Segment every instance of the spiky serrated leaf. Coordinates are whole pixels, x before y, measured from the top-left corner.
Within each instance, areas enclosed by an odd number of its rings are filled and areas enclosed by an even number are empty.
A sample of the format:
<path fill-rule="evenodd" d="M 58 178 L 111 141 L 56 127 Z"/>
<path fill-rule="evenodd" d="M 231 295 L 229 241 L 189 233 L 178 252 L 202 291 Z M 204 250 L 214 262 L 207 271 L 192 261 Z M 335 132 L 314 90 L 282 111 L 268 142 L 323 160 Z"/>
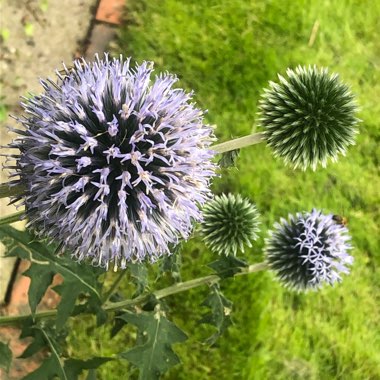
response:
<path fill-rule="evenodd" d="M 96 371 L 95 369 L 90 369 L 88 372 L 88 374 L 86 378 L 86 380 L 97 380 Z"/>
<path fill-rule="evenodd" d="M 145 338 L 145 343 L 135 347 L 129 351 L 119 354 L 122 358 L 126 359 L 139 368 L 139 380 L 156 380 L 173 366 L 181 362 L 172 349 L 173 344 L 185 341 L 187 338 L 186 334 L 173 323 L 167 319 L 165 315 L 160 309 L 158 304 L 154 311 L 137 313 L 127 312 L 120 317 L 127 322 L 137 326 L 139 330 Z"/>
<path fill-rule="evenodd" d="M 47 321 L 39 323 L 35 323 L 32 318 L 28 318 L 23 322 L 22 326 L 22 330 L 20 335 L 20 339 L 24 339 L 29 337 L 33 337 L 33 341 L 28 345 L 24 351 L 19 357 L 22 358 L 27 358 L 46 348 L 51 346 L 54 347 L 54 351 L 60 354 L 67 335 L 67 330 L 57 330 L 55 326 L 53 321 Z"/>
<path fill-rule="evenodd" d="M 208 296 L 202 305 L 210 308 L 211 309 L 209 313 L 205 314 L 199 322 L 212 325 L 212 326 L 216 327 L 217 331 L 205 341 L 207 344 L 211 345 L 215 344 L 218 339 L 227 329 L 232 323 L 231 318 L 232 302 L 225 297 L 222 293 L 220 289 L 218 284 L 211 285 L 211 290 Z"/>
<path fill-rule="evenodd" d="M 248 265 L 245 261 L 234 256 L 221 256 L 218 260 L 211 262 L 208 266 L 214 270 L 219 277 L 224 278 L 232 277 L 236 274 L 242 271 L 242 269 L 248 267 Z"/>
<path fill-rule="evenodd" d="M 237 149 L 222 153 L 222 155 L 218 163 L 221 168 L 227 168 L 236 167 L 236 161 L 240 154 L 240 149 Z"/>
<path fill-rule="evenodd" d="M 63 362 L 63 359 L 61 359 L 62 347 L 66 334 L 62 330 L 58 331 L 52 323 L 36 324 L 35 325 L 31 319 L 24 323 L 20 338 L 30 337 L 34 338 L 33 342 L 28 346 L 20 357 L 21 358 L 26 358 L 43 349 L 49 349 L 50 355 L 46 357 L 41 366 L 34 371 L 23 378 L 23 380 L 49 380 L 57 378 L 57 377 L 62 380 L 67 380 L 71 379 L 65 373 Z"/>
<path fill-rule="evenodd" d="M 95 357 L 87 360 L 73 359 L 68 359 L 64 360 L 61 356 L 64 351 L 63 347 L 67 334 L 64 330 L 57 330 L 53 323 L 47 322 L 35 324 L 31 318 L 23 322 L 22 331 L 20 337 L 22 339 L 30 337 L 34 339 L 19 358 L 27 358 L 42 350 L 49 350 L 49 354 L 42 363 L 40 367 L 26 376 L 23 380 L 50 380 L 58 378 L 62 380 L 77 380 L 83 370 L 96 369 L 104 363 L 114 359 L 103 357 Z"/>
<path fill-rule="evenodd" d="M 1 342 L 0 343 L 0 368 L 2 368 L 7 372 L 9 372 L 9 370 L 12 360 L 12 352 L 9 347 L 8 344 Z"/>
<path fill-rule="evenodd" d="M 36 265 L 32 264 L 23 274 L 31 279 L 30 285 L 28 291 L 28 298 L 30 307 L 33 314 L 36 312 L 36 309 L 47 289 L 51 284 L 55 275 L 54 271 L 47 270 L 41 265 Z"/>
<path fill-rule="evenodd" d="M 128 263 L 127 266 L 129 268 L 132 279 L 136 286 L 136 291 L 133 297 L 136 297 L 143 293 L 148 284 L 148 271 L 146 265 L 143 263 Z"/>
<path fill-rule="evenodd" d="M 58 378 L 62 380 L 70 380 L 65 374 L 62 367 L 61 363 L 58 364 L 56 357 L 52 355 L 45 359 L 40 367 L 39 367 L 34 371 L 25 376 L 22 380 L 52 380 Z"/>
<path fill-rule="evenodd" d="M 172 249 L 172 254 L 163 256 L 160 262 L 159 273 L 158 277 L 162 276 L 165 273 L 169 273 L 175 282 L 181 282 L 181 275 L 180 271 L 182 263 L 182 255 L 181 257 L 182 244 L 179 244 Z"/>
<path fill-rule="evenodd" d="M 70 259 L 53 254 L 52 249 L 34 239 L 32 235 L 25 231 L 19 231 L 10 226 L 0 226 L 0 240 L 6 244 L 10 256 L 16 256 L 30 261 L 31 265 L 25 274 L 31 278 L 31 283 L 28 294 L 31 309 L 34 313 L 36 308 L 47 288 L 50 284 L 49 281 L 55 273 L 59 273 L 63 278 L 63 284 L 59 285 L 55 290 L 61 295 L 61 301 L 58 306 L 58 310 L 56 323 L 58 328 L 62 328 L 67 319 L 73 312 L 78 296 L 83 294 L 87 295 L 87 300 L 91 310 L 95 310 L 95 314 L 101 313 L 101 302 L 100 291 L 101 285 L 97 279 L 102 272 L 97 269 L 87 265 L 81 265 Z"/>
<path fill-rule="evenodd" d="M 84 370 L 92 370 L 96 369 L 105 363 L 109 361 L 114 360 L 113 358 L 101 357 L 94 357 L 87 360 L 71 359 L 65 360 L 64 365 L 64 370 L 66 375 L 68 379 L 73 380 L 77 380 Z"/>

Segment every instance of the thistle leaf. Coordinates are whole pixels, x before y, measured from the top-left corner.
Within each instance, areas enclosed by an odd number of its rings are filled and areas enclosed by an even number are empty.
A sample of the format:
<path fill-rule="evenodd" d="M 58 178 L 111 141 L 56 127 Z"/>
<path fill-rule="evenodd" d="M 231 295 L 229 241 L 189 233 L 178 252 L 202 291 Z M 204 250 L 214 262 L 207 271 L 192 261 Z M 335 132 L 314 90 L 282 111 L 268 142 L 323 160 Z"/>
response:
<path fill-rule="evenodd" d="M 222 155 L 218 163 L 221 168 L 227 168 L 236 167 L 236 161 L 240 154 L 240 149 L 235 149 L 237 150 L 234 150 L 222 153 Z"/>
<path fill-rule="evenodd" d="M 179 244 L 172 249 L 172 254 L 169 256 L 165 256 L 161 259 L 160 264 L 159 270 L 160 272 L 158 276 L 159 277 L 163 275 L 165 273 L 169 273 L 176 283 L 181 281 L 181 275 L 180 271 L 182 263 L 181 251 L 182 249 L 182 244 Z"/>
<path fill-rule="evenodd" d="M 77 263 L 66 257 L 59 257 L 53 253 L 53 249 L 43 244 L 38 242 L 26 231 L 21 232 L 9 226 L 0 226 L 0 239 L 7 247 L 9 256 L 16 256 L 31 261 L 31 266 L 24 274 L 31 278 L 31 283 L 28 294 L 30 306 L 33 313 L 50 284 L 55 273 L 59 273 L 63 278 L 63 283 L 53 289 L 61 296 L 61 301 L 58 306 L 57 320 L 56 321 L 57 328 L 62 328 L 68 318 L 74 310 L 76 301 L 79 295 L 85 294 L 88 297 L 87 302 L 91 309 L 95 310 L 96 314 L 101 314 L 101 302 L 100 291 L 101 285 L 98 281 L 97 278 L 102 272 L 87 265 L 82 265 Z"/>
<path fill-rule="evenodd" d="M 143 293 L 148 284 L 148 271 L 146 266 L 145 263 L 128 263 L 127 266 L 129 268 L 133 281 L 136 286 L 136 291 L 132 297 L 136 297 Z"/>
<path fill-rule="evenodd" d="M 41 366 L 34 371 L 22 379 L 25 380 L 50 380 L 58 378 L 62 380 L 78 380 L 80 374 L 85 370 L 96 369 L 101 365 L 113 359 L 104 357 L 94 357 L 87 360 L 71 359 L 65 359 L 62 357 L 67 331 L 59 330 L 50 322 L 35 324 L 31 318 L 23 323 L 22 331 L 20 336 L 20 340 L 31 336 L 33 340 L 19 358 L 27 358 L 42 350 L 49 350 L 50 354 L 43 362 Z"/>
<path fill-rule="evenodd" d="M 204 342 L 210 345 L 214 345 L 218 339 L 227 329 L 232 323 L 231 318 L 232 302 L 225 297 L 222 293 L 220 289 L 218 284 L 211 285 L 211 291 L 207 298 L 201 305 L 208 307 L 211 309 L 209 313 L 205 314 L 199 323 L 209 324 L 216 327 L 217 331 Z"/>
<path fill-rule="evenodd" d="M 221 256 L 218 260 L 211 262 L 208 266 L 213 269 L 220 278 L 225 278 L 232 277 L 236 274 L 242 271 L 242 269 L 247 267 L 248 265 L 246 262 L 234 256 Z"/>
<path fill-rule="evenodd" d="M 141 345 L 135 347 L 129 351 L 120 354 L 121 357 L 129 361 L 139 369 L 139 380 L 156 380 L 173 366 L 181 361 L 171 348 L 174 343 L 186 341 L 187 335 L 173 323 L 168 320 L 165 315 L 160 309 L 158 304 L 153 312 L 144 312 L 138 313 L 127 312 L 120 317 L 129 323 L 136 325 L 141 333 L 145 338 L 145 342 Z"/>
<path fill-rule="evenodd" d="M 57 361 L 56 357 L 52 355 L 45 359 L 41 366 L 34 371 L 23 378 L 22 380 L 51 380 L 57 378 L 57 377 L 62 380 L 70 380 L 65 374 L 62 367 L 61 363 Z"/>
<path fill-rule="evenodd" d="M 9 347 L 8 344 L 1 342 L 0 343 L 0 368 L 3 368 L 8 374 L 12 359 L 12 352 Z"/>
<path fill-rule="evenodd" d="M 88 360 L 70 359 L 66 360 L 64 364 L 64 368 L 67 378 L 71 380 L 77 380 L 84 370 L 94 370 L 96 369 L 105 363 L 109 361 L 114 360 L 113 358 L 101 357 L 94 357 Z"/>
<path fill-rule="evenodd" d="M 59 331 L 53 326 L 48 323 L 41 325 L 34 324 L 32 320 L 30 319 L 24 323 L 20 338 L 33 337 L 32 343 L 28 346 L 20 357 L 21 358 L 26 358 L 31 356 L 43 349 L 48 348 L 51 354 L 43 362 L 41 366 L 34 371 L 23 378 L 23 380 L 49 380 L 58 377 L 62 380 L 69 380 L 69 378 L 66 374 L 63 367 L 63 361 L 60 356 L 62 351 L 62 344 L 67 334 L 61 330 Z"/>

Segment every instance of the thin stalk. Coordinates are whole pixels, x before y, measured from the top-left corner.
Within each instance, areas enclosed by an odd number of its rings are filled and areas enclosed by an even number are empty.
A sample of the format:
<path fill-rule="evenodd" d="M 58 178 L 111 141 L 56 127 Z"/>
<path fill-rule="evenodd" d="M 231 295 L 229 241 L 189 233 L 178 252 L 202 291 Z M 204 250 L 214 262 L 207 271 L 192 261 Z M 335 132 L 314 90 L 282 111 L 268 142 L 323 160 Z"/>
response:
<path fill-rule="evenodd" d="M 211 149 L 217 152 L 218 153 L 222 153 L 242 148 L 259 143 L 265 141 L 264 134 L 260 132 L 261 133 L 256 133 L 242 137 L 232 140 L 211 146 Z"/>
<path fill-rule="evenodd" d="M 105 304 L 109 299 L 112 295 L 119 285 L 124 276 L 127 272 L 126 270 L 122 270 L 119 274 L 115 281 L 113 283 L 108 291 L 109 292 L 106 292 L 103 298 L 102 303 Z"/>
<path fill-rule="evenodd" d="M 150 294 L 144 294 L 133 299 L 129 299 L 119 302 L 107 304 L 102 308 L 108 312 L 118 310 L 137 305 L 142 304 L 150 299 L 151 295 L 158 299 L 160 299 L 198 287 L 203 285 L 210 284 L 220 281 L 221 278 L 217 275 L 210 275 L 183 282 L 181 282 L 171 286 L 155 291 Z M 0 325 L 16 325 L 21 323 L 31 317 L 30 313 L 29 315 L 7 316 L 0 317 Z M 245 268 L 241 268 L 241 272 L 235 274 L 235 277 L 249 274 L 265 270 L 268 268 L 266 262 L 251 265 Z M 34 320 L 40 320 L 56 316 L 57 312 L 56 310 L 35 313 Z M 115 284 L 120 277 L 115 281 Z"/>
<path fill-rule="evenodd" d="M 25 213 L 24 211 L 20 211 L 13 214 L 5 216 L 0 218 L 0 226 L 3 225 L 10 224 L 16 222 L 21 221 L 21 215 L 22 217 Z"/>

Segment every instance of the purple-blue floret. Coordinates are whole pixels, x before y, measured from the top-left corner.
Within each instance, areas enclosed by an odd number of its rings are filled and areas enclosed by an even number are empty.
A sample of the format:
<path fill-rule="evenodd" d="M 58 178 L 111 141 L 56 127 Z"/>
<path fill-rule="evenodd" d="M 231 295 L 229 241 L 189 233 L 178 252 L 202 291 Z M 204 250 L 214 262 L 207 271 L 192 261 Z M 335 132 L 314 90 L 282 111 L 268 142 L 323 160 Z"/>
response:
<path fill-rule="evenodd" d="M 287 287 L 299 290 L 315 289 L 319 288 L 325 283 L 332 285 L 337 282 L 341 281 L 341 274 L 349 274 L 349 267 L 353 262 L 353 257 L 347 253 L 352 247 L 349 242 L 351 238 L 346 227 L 334 220 L 333 215 L 324 215 L 319 211 L 314 209 L 311 213 L 306 212 L 288 216 L 288 220 L 281 218 L 280 223 L 275 223 L 274 228 L 266 242 L 266 258 L 269 265 L 276 275 Z"/>
<path fill-rule="evenodd" d="M 130 59 L 109 59 L 106 54 L 103 60 L 96 57 L 96 62 L 76 61 L 74 68 L 66 68 L 64 73 L 57 72 L 58 83 L 48 80 L 40 80 L 45 92 L 23 102 L 26 116 L 17 120 L 26 128 L 15 131 L 20 135 L 10 146 L 20 150 L 15 171 L 11 176 L 18 178 L 14 183 L 23 185 L 26 190 L 19 198 L 25 206 L 28 224 L 39 237 L 46 237 L 58 243 L 78 261 L 89 259 L 92 264 L 108 268 L 111 262 L 116 267 L 125 268 L 128 261 L 155 260 L 162 255 L 169 254 L 171 247 L 190 235 L 194 222 L 201 219 L 200 207 L 210 196 L 209 184 L 216 171 L 212 160 L 214 152 L 209 148 L 214 139 L 212 128 L 203 123 L 204 113 L 191 102 L 192 94 L 173 87 L 177 80 L 175 76 L 165 73 L 152 78 L 153 64 L 149 61 L 131 68 Z"/>

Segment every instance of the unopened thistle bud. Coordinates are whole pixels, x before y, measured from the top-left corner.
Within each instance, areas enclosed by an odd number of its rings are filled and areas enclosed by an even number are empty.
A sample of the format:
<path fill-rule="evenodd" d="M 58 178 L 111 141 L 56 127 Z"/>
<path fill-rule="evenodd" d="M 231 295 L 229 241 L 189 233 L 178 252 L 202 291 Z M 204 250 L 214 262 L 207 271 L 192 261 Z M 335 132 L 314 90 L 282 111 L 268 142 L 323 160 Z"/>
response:
<path fill-rule="evenodd" d="M 314 171 L 319 163 L 325 168 L 328 158 L 336 161 L 339 153 L 344 155 L 348 146 L 354 143 L 354 138 L 357 132 L 356 125 L 359 121 L 356 117 L 356 106 L 354 100 L 354 96 L 346 85 L 340 81 L 337 74 L 329 74 L 327 69 L 323 68 L 298 66 L 295 70 L 287 69 L 287 79 L 279 75 L 279 83 L 270 82 L 270 86 L 265 91 L 260 102 L 260 122 L 264 130 L 264 135 L 268 145 L 272 148 L 275 156 L 283 158 L 286 164 L 294 168 L 300 168 L 304 170 L 310 166 Z"/>
<path fill-rule="evenodd" d="M 236 255 L 238 251 L 244 252 L 244 246 L 252 247 L 251 242 L 257 239 L 257 233 L 259 230 L 259 214 L 255 205 L 240 195 L 227 194 L 229 195 L 222 194 L 206 204 L 203 209 L 203 221 L 201 225 L 201 231 L 207 246 L 214 252 L 223 255 Z"/>
<path fill-rule="evenodd" d="M 325 283 L 332 285 L 336 282 L 341 280 L 341 274 L 349 274 L 349 267 L 353 262 L 353 258 L 346 252 L 353 247 L 348 243 L 350 239 L 347 228 L 334 220 L 333 215 L 323 215 L 320 211 L 314 210 L 310 213 L 306 212 L 288 216 L 288 220 L 283 219 L 274 225 L 274 229 L 270 233 L 270 237 L 266 239 L 266 259 L 269 266 L 282 283 L 287 287 L 301 291 L 320 288 Z"/>

